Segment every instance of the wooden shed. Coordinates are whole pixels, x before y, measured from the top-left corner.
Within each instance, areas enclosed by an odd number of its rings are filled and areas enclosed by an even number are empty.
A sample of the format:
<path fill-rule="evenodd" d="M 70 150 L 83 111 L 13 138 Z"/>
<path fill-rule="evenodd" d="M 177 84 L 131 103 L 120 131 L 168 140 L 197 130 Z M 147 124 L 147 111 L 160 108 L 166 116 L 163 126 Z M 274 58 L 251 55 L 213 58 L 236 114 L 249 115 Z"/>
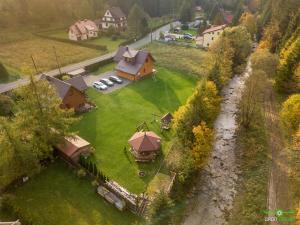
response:
<path fill-rule="evenodd" d="M 66 137 L 62 143 L 56 146 L 58 151 L 59 151 L 59 154 L 63 156 L 65 159 L 70 160 L 77 163 L 79 161 L 79 157 L 82 155 L 87 156 L 91 154 L 91 147 L 90 143 L 85 140 L 77 135 L 71 138 L 69 137 Z"/>

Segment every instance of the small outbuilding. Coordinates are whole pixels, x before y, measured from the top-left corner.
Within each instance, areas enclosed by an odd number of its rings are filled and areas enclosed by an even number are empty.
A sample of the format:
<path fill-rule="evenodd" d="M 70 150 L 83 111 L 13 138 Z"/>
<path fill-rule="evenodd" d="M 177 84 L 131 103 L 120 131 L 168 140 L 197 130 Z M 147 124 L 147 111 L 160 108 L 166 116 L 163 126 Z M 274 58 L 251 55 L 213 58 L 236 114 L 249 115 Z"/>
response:
<path fill-rule="evenodd" d="M 164 115 L 161 119 L 161 123 L 162 129 L 166 129 L 166 130 L 170 129 L 170 126 L 173 120 L 173 115 L 170 113 L 168 113 Z"/>
<path fill-rule="evenodd" d="M 138 132 L 133 135 L 128 141 L 131 147 L 132 152 L 136 159 L 136 161 L 143 162 L 147 162 L 155 159 L 157 155 L 161 149 L 161 138 L 153 132 L 151 131 L 148 131 L 144 132 Z"/>
<path fill-rule="evenodd" d="M 59 151 L 59 154 L 63 156 L 66 160 L 74 162 L 78 162 L 81 155 L 88 156 L 91 154 L 91 147 L 90 143 L 85 140 L 77 135 L 73 137 L 65 137 L 63 143 L 60 144 L 56 146 L 58 151 Z"/>

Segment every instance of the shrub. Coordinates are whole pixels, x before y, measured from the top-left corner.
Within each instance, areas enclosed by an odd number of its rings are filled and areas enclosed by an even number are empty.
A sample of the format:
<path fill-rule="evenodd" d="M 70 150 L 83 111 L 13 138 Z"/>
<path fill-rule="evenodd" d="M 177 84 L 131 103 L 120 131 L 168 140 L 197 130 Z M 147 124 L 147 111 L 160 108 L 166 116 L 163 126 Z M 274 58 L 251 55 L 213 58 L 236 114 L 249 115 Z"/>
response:
<path fill-rule="evenodd" d="M 161 192 L 158 194 L 157 194 L 149 207 L 149 219 L 151 224 L 154 225 L 161 225 L 170 224 L 170 222 L 172 218 L 172 208 L 174 205 L 174 203 L 172 201 L 165 193 Z"/>
<path fill-rule="evenodd" d="M 83 169 L 79 169 L 77 172 L 77 176 L 81 178 L 85 177 L 87 174 L 85 170 Z"/>
<path fill-rule="evenodd" d="M 188 30 L 189 29 L 189 25 L 187 24 L 183 24 L 181 27 L 182 30 Z"/>
<path fill-rule="evenodd" d="M 91 183 L 93 187 L 98 187 L 99 186 L 99 182 L 97 180 L 93 180 Z"/>
<path fill-rule="evenodd" d="M 0 94 L 0 116 L 8 116 L 12 113 L 13 101 L 9 96 Z"/>
<path fill-rule="evenodd" d="M 70 79 L 70 76 L 68 75 L 63 75 L 61 79 L 64 81 L 66 81 Z"/>
<path fill-rule="evenodd" d="M 118 35 L 114 34 L 113 36 L 112 34 L 111 40 L 113 41 L 117 41 L 118 39 Z"/>

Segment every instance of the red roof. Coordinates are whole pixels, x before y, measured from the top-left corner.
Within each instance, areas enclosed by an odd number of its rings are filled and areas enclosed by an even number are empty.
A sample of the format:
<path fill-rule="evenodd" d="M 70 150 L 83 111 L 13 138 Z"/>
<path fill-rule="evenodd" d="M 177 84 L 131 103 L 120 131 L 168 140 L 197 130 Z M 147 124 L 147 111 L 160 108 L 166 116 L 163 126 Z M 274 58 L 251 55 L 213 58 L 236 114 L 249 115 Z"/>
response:
<path fill-rule="evenodd" d="M 223 25 L 217 26 L 212 27 L 204 31 L 203 34 L 206 34 L 207 33 L 216 31 L 225 29 L 226 25 L 224 23 Z"/>
<path fill-rule="evenodd" d="M 90 143 L 78 136 L 73 137 L 75 138 L 65 138 L 65 139 L 64 143 L 57 146 L 59 150 L 69 157 L 71 157 L 79 150 L 86 147 L 90 146 Z"/>
<path fill-rule="evenodd" d="M 147 152 L 156 151 L 160 149 L 161 138 L 153 132 L 149 131 L 151 132 L 138 132 L 136 133 L 130 138 L 129 143 L 134 150 L 140 152 Z"/>

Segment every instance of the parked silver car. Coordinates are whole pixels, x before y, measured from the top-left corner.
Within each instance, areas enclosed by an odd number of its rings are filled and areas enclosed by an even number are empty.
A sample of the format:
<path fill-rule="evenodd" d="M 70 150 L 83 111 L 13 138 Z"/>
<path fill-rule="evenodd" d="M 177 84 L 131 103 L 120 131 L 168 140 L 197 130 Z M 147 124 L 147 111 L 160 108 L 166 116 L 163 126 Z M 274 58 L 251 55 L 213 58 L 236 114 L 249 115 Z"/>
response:
<path fill-rule="evenodd" d="M 93 87 L 98 90 L 107 90 L 108 88 L 108 86 L 102 83 L 97 81 L 98 82 L 94 82 L 93 85 Z"/>

